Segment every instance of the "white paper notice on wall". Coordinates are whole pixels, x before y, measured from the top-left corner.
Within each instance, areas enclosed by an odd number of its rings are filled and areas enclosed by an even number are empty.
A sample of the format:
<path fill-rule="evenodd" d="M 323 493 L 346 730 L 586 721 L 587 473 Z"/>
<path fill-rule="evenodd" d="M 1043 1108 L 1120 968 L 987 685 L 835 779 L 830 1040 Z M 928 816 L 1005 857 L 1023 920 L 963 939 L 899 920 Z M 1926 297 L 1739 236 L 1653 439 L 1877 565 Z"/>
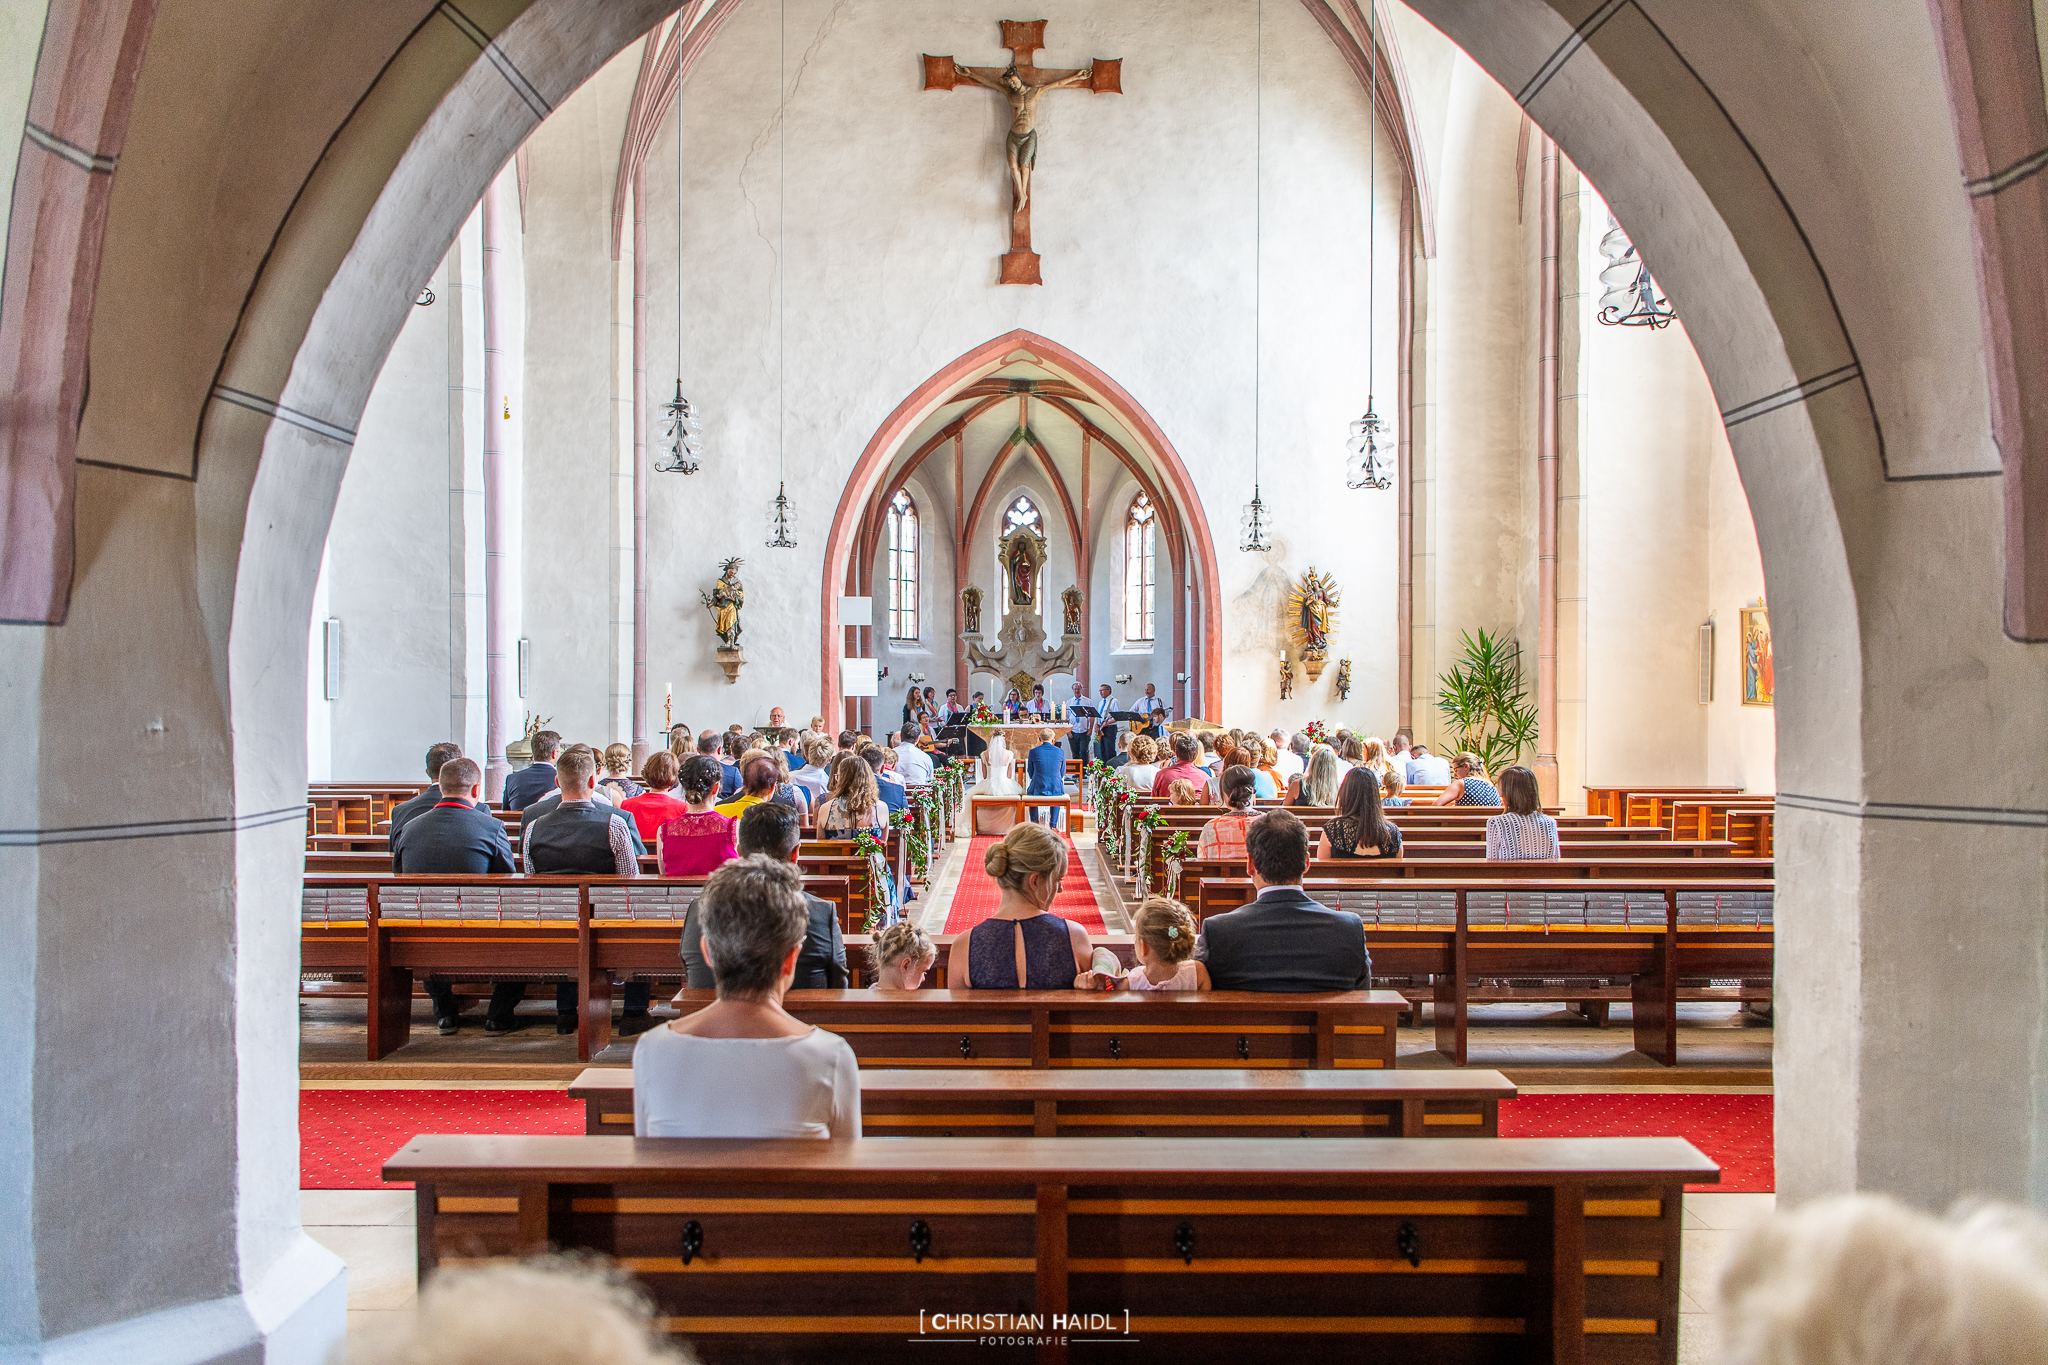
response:
<path fill-rule="evenodd" d="M 857 658 L 841 660 L 842 683 L 841 692 L 843 697 L 854 698 L 879 696 L 878 660 L 871 658 Z"/>
<path fill-rule="evenodd" d="M 869 597 L 841 597 L 840 602 L 840 626 L 845 627 L 871 627 L 873 623 L 873 599 Z"/>

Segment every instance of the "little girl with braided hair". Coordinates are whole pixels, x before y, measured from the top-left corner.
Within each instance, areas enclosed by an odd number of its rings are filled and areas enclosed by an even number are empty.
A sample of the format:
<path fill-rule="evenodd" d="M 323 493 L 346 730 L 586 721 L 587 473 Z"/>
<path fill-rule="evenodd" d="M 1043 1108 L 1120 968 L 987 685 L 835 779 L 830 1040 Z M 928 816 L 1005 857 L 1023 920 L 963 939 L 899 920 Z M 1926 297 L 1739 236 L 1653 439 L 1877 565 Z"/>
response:
<path fill-rule="evenodd" d="M 1137 964 L 1125 979 L 1129 989 L 1139 991 L 1183 991 L 1212 989 L 1208 972 L 1204 963 L 1192 960 L 1197 930 L 1194 918 L 1183 904 L 1162 895 L 1147 896 L 1134 918 L 1134 952 Z"/>

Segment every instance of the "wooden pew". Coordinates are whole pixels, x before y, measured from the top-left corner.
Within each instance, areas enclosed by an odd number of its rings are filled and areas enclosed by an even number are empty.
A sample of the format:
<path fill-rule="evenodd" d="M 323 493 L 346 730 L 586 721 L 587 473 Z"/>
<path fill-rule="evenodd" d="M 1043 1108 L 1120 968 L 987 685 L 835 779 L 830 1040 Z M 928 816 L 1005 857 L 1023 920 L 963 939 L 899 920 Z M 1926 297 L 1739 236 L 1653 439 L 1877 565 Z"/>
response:
<path fill-rule="evenodd" d="M 1682 1138 L 1499 1139 L 1485 1142 L 1317 1139 L 893 1138 L 855 1142 L 660 1140 L 579 1136 L 418 1136 L 384 1163 L 384 1179 L 415 1182 L 418 1270 L 567 1248 L 614 1257 L 654 1300 L 660 1321 L 707 1362 L 895 1360 L 906 1341 L 1025 1342 L 1041 1361 L 1065 1362 L 1073 1347 L 1100 1340 L 1130 1345 L 1132 1359 L 1182 1362 L 1300 1360 L 1676 1362 L 1683 1187 L 1718 1180 L 1718 1168 Z"/>
<path fill-rule="evenodd" d="M 363 977 L 368 1001 L 368 1060 L 381 1060 L 409 1040 L 415 981 L 431 975 L 473 980 L 496 977 L 571 980 L 579 987 L 578 1056 L 586 1062 L 610 1042 L 612 987 L 615 976 L 681 982 L 685 974 L 680 955 L 682 922 L 704 879 L 551 877 L 397 876 L 307 876 L 302 894 L 301 972 Z M 805 877 L 806 891 L 844 907 L 856 893 L 845 878 Z"/>
<path fill-rule="evenodd" d="M 1390 1070 L 1396 1067 L 1396 1020 L 1408 1003 L 1395 991 L 1360 991 L 1320 993 L 943 990 L 910 992 L 797 990 L 787 993 L 783 1007 L 798 1019 L 844 1036 L 864 1066 L 1052 1069 L 1122 1067 Z M 712 990 L 685 990 L 675 1001 L 686 1014 L 713 1001 Z"/>
<path fill-rule="evenodd" d="M 1441 1072 L 1277 1070 L 1132 1070 L 1118 1069 L 1059 1072 L 980 1069 L 931 1071 L 866 1069 L 861 1072 L 863 1134 L 867 1136 L 995 1136 L 1372 1137 L 1498 1137 L 1498 1102 L 1518 1092 L 1498 1071 Z M 628 1067 L 586 1069 L 569 1087 L 568 1094 L 585 1102 L 587 1134 L 631 1133 L 634 1075 Z"/>
<path fill-rule="evenodd" d="M 1659 824 L 1655 799 L 1671 797 L 1694 798 L 1743 795 L 1745 788 L 1723 786 L 1653 786 L 1599 787 L 1587 785 L 1585 789 L 1587 814 L 1610 816 L 1618 824 Z M 1631 807 L 1633 798 L 1645 798 L 1645 804 Z M 1639 821 L 1635 816 L 1646 817 Z"/>
<path fill-rule="evenodd" d="M 1634 1047 L 1664 1066 L 1677 1065 L 1677 1007 L 1682 978 L 1771 979 L 1773 967 L 1773 885 L 1767 880 L 1601 882 L 1520 880 L 1420 886 L 1360 878 L 1318 879 L 1312 876 L 1303 889 L 1320 903 L 1364 917 L 1375 980 L 1397 977 L 1430 978 L 1437 1049 L 1459 1066 L 1466 1065 L 1468 1014 L 1476 978 L 1625 978 L 1629 981 Z M 1221 880 L 1203 886 L 1203 910 L 1209 914 L 1222 913 L 1252 899 L 1250 881 Z M 1586 997 L 1563 985 L 1551 998 L 1577 1000 Z"/>

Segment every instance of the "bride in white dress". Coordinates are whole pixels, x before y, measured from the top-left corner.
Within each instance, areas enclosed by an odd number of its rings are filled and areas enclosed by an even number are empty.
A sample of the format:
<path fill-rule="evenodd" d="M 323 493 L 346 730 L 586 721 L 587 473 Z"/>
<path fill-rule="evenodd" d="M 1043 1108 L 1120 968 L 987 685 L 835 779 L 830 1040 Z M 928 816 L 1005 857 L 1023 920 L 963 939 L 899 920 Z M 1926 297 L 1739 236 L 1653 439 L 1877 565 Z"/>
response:
<path fill-rule="evenodd" d="M 1015 778 L 1014 758 L 1004 732 L 998 729 L 989 737 L 987 750 L 982 760 L 985 771 L 973 794 L 1005 797 L 1021 795 L 1023 790 Z"/>

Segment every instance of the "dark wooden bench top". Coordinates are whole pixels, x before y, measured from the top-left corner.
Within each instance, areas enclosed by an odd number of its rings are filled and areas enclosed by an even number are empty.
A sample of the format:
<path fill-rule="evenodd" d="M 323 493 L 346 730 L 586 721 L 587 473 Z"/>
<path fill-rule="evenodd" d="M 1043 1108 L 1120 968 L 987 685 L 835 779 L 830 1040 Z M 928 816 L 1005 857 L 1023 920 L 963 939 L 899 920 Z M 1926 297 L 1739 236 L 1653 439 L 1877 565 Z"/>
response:
<path fill-rule="evenodd" d="M 905 1093 L 1040 1098 L 1134 1098 L 1175 1092 L 1285 1094 L 1337 1099 L 1515 1097 L 1517 1086 L 1497 1070 L 1358 1072 L 1236 1069 L 1199 1072 L 1136 1068 L 1125 1070 L 1079 1070 L 1067 1072 L 968 1069 L 944 1071 L 865 1069 L 858 1074 L 863 1093 Z M 632 1092 L 634 1082 L 631 1067 L 592 1067 L 578 1074 L 566 1092 L 573 1098 L 587 1098 Z"/>

